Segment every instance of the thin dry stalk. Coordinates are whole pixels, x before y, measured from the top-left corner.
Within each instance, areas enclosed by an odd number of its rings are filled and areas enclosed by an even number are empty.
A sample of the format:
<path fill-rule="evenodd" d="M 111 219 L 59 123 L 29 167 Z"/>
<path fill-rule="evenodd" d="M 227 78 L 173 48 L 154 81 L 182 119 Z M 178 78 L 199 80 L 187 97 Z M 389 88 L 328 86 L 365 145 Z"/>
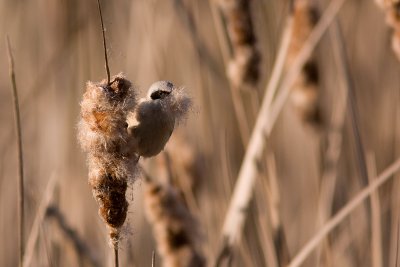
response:
<path fill-rule="evenodd" d="M 14 61 L 10 41 L 8 35 L 6 43 L 8 55 L 9 67 L 9 73 L 12 86 L 12 90 L 15 122 L 15 128 L 17 132 L 18 162 L 18 219 L 19 229 L 18 233 L 19 241 L 19 266 L 22 266 L 23 262 L 24 254 L 24 242 L 25 238 L 24 227 L 25 222 L 24 215 L 24 180 L 23 159 L 22 136 L 21 124 L 19 104 L 18 97 L 18 92 L 16 83 L 16 79 L 14 67 Z"/>
<path fill-rule="evenodd" d="M 348 96 L 349 115 L 351 122 L 356 152 L 357 161 L 360 174 L 361 181 L 364 186 L 368 184 L 368 175 L 367 168 L 362 140 L 359 127 L 359 118 L 356 104 L 355 89 L 352 78 L 350 77 L 350 73 L 347 54 L 341 30 L 338 21 L 335 21 L 335 24 L 333 28 L 334 33 L 337 40 L 335 43 L 338 46 L 336 50 L 340 55 L 338 58 L 342 61 L 341 67 L 339 67 L 339 71 L 345 82 L 346 89 Z"/>
<path fill-rule="evenodd" d="M 371 248 L 372 260 L 372 267 L 383 267 L 382 235 L 381 210 L 380 203 L 379 194 L 378 190 L 372 194 L 370 199 L 371 205 L 371 228 L 372 244 Z M 377 176 L 376 163 L 374 153 L 367 153 L 367 161 L 369 184 L 373 182 L 372 178 Z"/>
<path fill-rule="evenodd" d="M 335 17 L 345 0 L 332 1 L 306 42 L 283 81 L 280 87 L 280 92 L 277 97 L 272 108 L 268 105 L 268 92 L 265 94 L 261 108 L 242 164 L 231 200 L 225 219 L 222 232 L 225 247 L 230 247 L 240 239 L 242 230 L 251 198 L 255 180 L 258 174 L 257 164 L 260 160 L 266 143 L 266 139 L 269 135 L 276 120 L 285 103 L 291 88 L 297 76 L 300 72 L 307 59 L 326 30 Z M 220 250 L 225 252 L 225 249 Z"/>
<path fill-rule="evenodd" d="M 274 243 L 275 247 L 276 255 L 279 261 L 279 266 L 285 266 L 289 262 L 290 256 L 289 252 L 288 245 L 282 223 L 280 209 L 280 197 L 278 183 L 278 177 L 277 173 L 275 157 L 271 155 L 267 158 L 268 170 L 269 184 L 270 192 L 269 196 L 270 208 L 269 208 L 272 226 L 273 232 Z"/>
<path fill-rule="evenodd" d="M 268 179 L 258 179 L 258 185 L 255 189 L 255 193 L 257 208 L 260 211 L 257 217 L 257 230 L 260 234 L 260 241 L 264 250 L 265 266 L 269 266 L 274 267 L 283 266 L 281 254 L 281 244 L 278 235 L 280 226 L 281 228 L 281 223 L 279 211 L 279 189 L 275 183 L 276 181 L 276 170 L 275 161 L 273 155 L 268 155 L 267 160 Z M 267 213 L 264 211 L 267 210 Z"/>
<path fill-rule="evenodd" d="M 398 219 L 397 230 L 397 236 L 396 234 L 397 238 L 396 245 L 396 250 L 395 265 L 396 267 L 398 266 L 398 262 L 399 256 L 398 257 L 399 251 L 399 246 L 400 234 L 399 236 L 400 232 L 400 222 Z"/>
<path fill-rule="evenodd" d="M 97 0 L 98 7 L 100 19 L 101 25 L 102 34 L 103 42 L 104 53 L 105 65 L 107 76 L 107 85 L 110 85 L 110 73 L 108 61 L 107 51 L 107 47 L 105 34 L 105 30 L 103 20 L 102 11 L 100 3 L 100 0 Z"/>
<path fill-rule="evenodd" d="M 321 182 L 319 197 L 319 218 L 318 227 L 321 227 L 331 215 L 332 206 L 339 162 L 342 145 L 343 135 L 343 130 L 345 121 L 348 98 L 348 84 L 342 69 L 343 63 L 344 65 L 343 55 L 340 51 L 340 46 L 338 43 L 337 31 L 334 29 L 330 31 L 330 38 L 333 48 L 335 64 L 341 75 L 339 75 L 339 86 L 336 95 L 337 98 L 334 104 L 329 130 L 327 136 L 327 147 L 324 156 L 324 167 Z M 324 251 L 328 258 L 330 250 L 328 242 L 324 242 Z"/>
<path fill-rule="evenodd" d="M 52 218 L 56 221 L 57 225 L 60 229 L 65 235 L 72 243 L 76 251 L 80 256 L 84 256 L 89 261 L 90 265 L 94 267 L 98 267 L 102 266 L 102 265 L 97 258 L 84 241 L 74 229 L 69 225 L 61 211 L 54 205 L 49 205 L 46 210 L 46 218 Z"/>
<path fill-rule="evenodd" d="M 118 247 L 114 247 L 114 266 L 117 267 L 119 266 L 119 260 Z"/>
<path fill-rule="evenodd" d="M 42 199 L 40 203 L 34 219 L 32 227 L 28 237 L 26 246 L 24 259 L 22 267 L 27 267 L 31 266 L 31 264 L 33 257 L 40 230 L 40 227 L 45 217 L 47 208 L 48 208 L 53 197 L 54 192 L 57 184 L 57 175 L 53 174 L 50 178 L 48 182 Z"/>
<path fill-rule="evenodd" d="M 400 168 L 400 159 L 398 159 L 392 164 L 377 177 L 371 183 L 354 197 L 342 208 L 308 241 L 292 260 L 288 266 L 291 267 L 299 267 L 310 254 L 327 235 L 358 207 L 373 193 L 381 186 L 391 178 Z"/>

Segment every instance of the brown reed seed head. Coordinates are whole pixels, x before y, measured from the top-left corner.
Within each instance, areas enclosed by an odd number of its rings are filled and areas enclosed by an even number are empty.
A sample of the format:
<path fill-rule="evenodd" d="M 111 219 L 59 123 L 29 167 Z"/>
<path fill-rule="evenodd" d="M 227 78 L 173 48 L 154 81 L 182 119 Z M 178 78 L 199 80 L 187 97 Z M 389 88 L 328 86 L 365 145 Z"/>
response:
<path fill-rule="evenodd" d="M 293 26 L 291 40 L 287 55 L 286 65 L 290 66 L 293 62 L 299 53 L 310 34 L 313 28 L 316 24 L 319 18 L 319 14 L 317 8 L 310 3 L 311 0 L 294 0 L 293 21 Z"/>
<path fill-rule="evenodd" d="M 391 44 L 392 49 L 396 56 L 399 61 L 400 59 L 400 3 L 399 1 L 396 1 L 392 2 L 386 3 L 386 21 L 387 25 L 393 29 Z"/>
<path fill-rule="evenodd" d="M 259 79 L 259 65 L 261 60 L 261 56 L 256 46 L 256 38 L 254 33 L 254 29 L 251 16 L 250 0 L 220 0 L 219 3 L 227 24 L 227 30 L 233 50 L 233 57 L 230 62 L 227 71 L 228 76 L 234 86 L 238 87 L 244 84 L 255 85 Z"/>
<path fill-rule="evenodd" d="M 323 123 L 319 107 L 318 108 L 319 90 L 319 77 L 318 66 L 314 57 L 312 56 L 306 63 L 303 68 L 301 73 L 294 84 L 291 96 L 292 103 L 296 111 L 303 122 L 315 126 L 319 126 Z M 291 42 L 288 51 L 286 66 L 290 67 L 299 53 L 310 34 L 318 19 L 319 15 L 315 6 L 308 0 L 297 0 L 294 2 L 293 25 L 293 30 Z"/>
<path fill-rule="evenodd" d="M 238 46 L 235 52 L 235 56 L 229 63 L 227 71 L 228 76 L 234 86 L 239 87 L 243 84 L 255 85 L 259 78 L 259 64 L 261 60 L 261 56 L 256 48 L 252 46 Z"/>
<path fill-rule="evenodd" d="M 400 1 L 398 0 L 376 0 L 377 5 L 382 9 L 385 11 L 386 19 L 385 17 L 386 24 L 394 31 L 392 32 L 391 45 L 392 49 L 396 56 L 399 61 L 400 59 Z"/>
<path fill-rule="evenodd" d="M 201 241 L 198 234 L 196 221 L 192 216 L 184 203 L 179 191 L 175 188 L 169 185 L 161 185 L 151 181 L 146 182 L 145 201 L 145 205 L 146 217 L 152 225 L 157 244 L 158 250 L 163 259 L 163 266 L 168 267 L 184 267 L 205 266 L 205 260 L 198 248 Z"/>
<path fill-rule="evenodd" d="M 110 231 L 110 238 L 114 248 L 118 248 L 119 233 L 119 229 L 123 224 L 126 218 L 128 205 L 125 196 L 128 181 L 133 181 L 136 171 L 136 165 L 137 159 L 134 153 L 126 150 L 126 146 L 128 139 L 127 125 L 126 121 L 128 112 L 132 111 L 135 107 L 136 103 L 136 96 L 130 82 L 121 75 L 114 76 L 109 84 L 105 81 L 98 83 L 88 82 L 86 88 L 81 105 L 81 118 L 78 129 L 79 129 L 78 137 L 82 148 L 88 155 L 87 159 L 89 170 L 89 183 L 92 188 L 93 194 L 99 205 L 99 214 L 107 225 Z"/>
<path fill-rule="evenodd" d="M 398 31 L 397 31 L 393 33 L 392 37 L 392 41 L 391 45 L 394 52 L 398 60 L 400 60 L 400 32 Z"/>

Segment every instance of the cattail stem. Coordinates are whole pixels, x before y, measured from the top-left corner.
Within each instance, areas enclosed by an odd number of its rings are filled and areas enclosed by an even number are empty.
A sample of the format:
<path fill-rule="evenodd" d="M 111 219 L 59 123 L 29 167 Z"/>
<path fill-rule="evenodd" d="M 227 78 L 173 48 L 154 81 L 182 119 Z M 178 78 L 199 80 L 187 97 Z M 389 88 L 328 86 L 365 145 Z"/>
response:
<path fill-rule="evenodd" d="M 14 68 L 14 62 L 9 38 L 7 35 L 7 46 L 9 65 L 9 72 L 12 85 L 12 89 L 14 109 L 15 121 L 15 126 L 17 131 L 18 153 L 18 192 L 19 214 L 19 262 L 19 266 L 22 266 L 24 253 L 24 183 L 23 174 L 24 176 L 23 167 L 23 159 L 22 138 L 22 134 L 20 116 L 18 96 L 15 73 Z"/>
<path fill-rule="evenodd" d="M 156 266 L 155 259 L 155 252 L 153 249 L 152 254 L 152 265 L 150 266 L 155 267 Z"/>
<path fill-rule="evenodd" d="M 341 29 L 338 21 L 336 21 L 334 25 L 335 34 L 337 38 L 338 51 L 340 54 L 340 59 L 342 59 L 341 73 L 343 76 L 346 83 L 349 105 L 349 115 L 353 132 L 354 139 L 356 152 L 361 181 L 364 186 L 368 184 L 368 174 L 367 167 L 363 145 L 359 125 L 359 120 L 358 111 L 356 105 L 356 98 L 354 90 L 355 88 L 353 81 L 350 76 L 349 64 Z"/>
<path fill-rule="evenodd" d="M 119 267 L 119 262 L 118 251 L 118 247 L 114 247 L 114 265 L 115 267 Z"/>
<path fill-rule="evenodd" d="M 105 66 L 107 74 L 107 85 L 110 85 L 110 72 L 109 68 L 107 52 L 107 48 L 105 34 L 105 30 L 103 20 L 102 12 L 100 2 L 100 0 L 97 0 L 98 8 L 100 17 L 102 33 L 103 43 L 104 50 Z"/>

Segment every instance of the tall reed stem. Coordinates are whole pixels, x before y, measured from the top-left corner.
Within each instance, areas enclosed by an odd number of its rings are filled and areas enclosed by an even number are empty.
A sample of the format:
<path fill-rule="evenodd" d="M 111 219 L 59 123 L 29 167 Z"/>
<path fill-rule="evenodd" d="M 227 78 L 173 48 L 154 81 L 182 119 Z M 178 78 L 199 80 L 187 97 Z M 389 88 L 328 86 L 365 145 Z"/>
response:
<path fill-rule="evenodd" d="M 114 266 L 117 267 L 119 266 L 119 258 L 118 251 L 118 247 L 114 247 Z"/>
<path fill-rule="evenodd" d="M 12 85 L 12 89 L 14 109 L 15 121 L 15 127 L 17 131 L 18 155 L 18 192 L 19 214 L 18 218 L 19 230 L 19 266 L 21 267 L 23 263 L 24 249 L 24 182 L 23 175 L 24 177 L 23 166 L 23 161 L 22 138 L 22 134 L 20 116 L 18 96 L 14 66 L 14 61 L 11 49 L 10 41 L 7 35 L 7 46 L 9 66 L 9 72 L 10 78 Z"/>
<path fill-rule="evenodd" d="M 102 12 L 100 2 L 100 0 L 97 0 L 98 8 L 100 17 L 102 33 L 103 43 L 104 50 L 105 66 L 107 74 L 107 84 L 110 85 L 110 72 L 109 68 L 107 52 L 107 48 L 105 34 L 105 30 L 103 20 Z"/>

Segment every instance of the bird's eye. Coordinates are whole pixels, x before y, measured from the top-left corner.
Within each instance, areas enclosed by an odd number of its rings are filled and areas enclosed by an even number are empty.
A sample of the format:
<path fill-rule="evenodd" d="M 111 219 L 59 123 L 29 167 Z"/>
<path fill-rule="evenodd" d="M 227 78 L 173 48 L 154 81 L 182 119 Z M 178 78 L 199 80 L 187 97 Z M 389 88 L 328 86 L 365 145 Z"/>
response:
<path fill-rule="evenodd" d="M 160 99 L 161 97 L 160 91 L 156 91 L 152 93 L 150 97 L 152 98 L 150 99 L 157 100 L 155 99 Z"/>
<path fill-rule="evenodd" d="M 158 90 L 154 92 L 150 95 L 150 98 L 154 100 L 159 99 L 161 99 L 170 94 L 169 93 L 169 92 Z"/>

